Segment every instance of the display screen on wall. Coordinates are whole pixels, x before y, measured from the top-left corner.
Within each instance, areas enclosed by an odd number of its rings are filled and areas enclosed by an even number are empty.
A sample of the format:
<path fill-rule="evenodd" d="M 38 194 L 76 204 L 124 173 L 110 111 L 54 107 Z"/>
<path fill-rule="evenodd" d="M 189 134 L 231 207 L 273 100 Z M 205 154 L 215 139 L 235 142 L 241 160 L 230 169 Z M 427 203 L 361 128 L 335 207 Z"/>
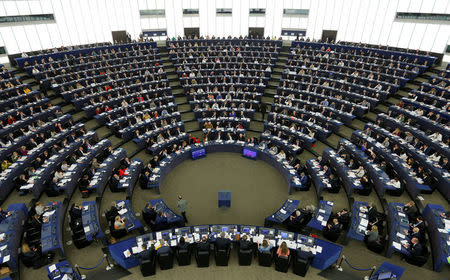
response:
<path fill-rule="evenodd" d="M 283 11 L 283 15 L 290 16 L 308 16 L 309 14 L 309 10 L 307 9 L 284 9 Z"/>
<path fill-rule="evenodd" d="M 163 9 L 157 9 L 155 10 L 140 10 L 140 15 L 143 16 L 165 16 L 165 10 Z"/>
<path fill-rule="evenodd" d="M 302 37 L 306 36 L 306 30 L 302 29 L 282 29 L 281 35 L 284 36 L 297 36 Z"/>
<path fill-rule="evenodd" d="M 249 10 L 249 14 L 252 15 L 265 15 L 265 9 L 263 8 L 252 8 Z"/>
<path fill-rule="evenodd" d="M 163 36 L 167 36 L 167 31 L 165 30 L 146 30 L 144 31 L 143 32 L 143 36 L 146 37 L 154 37 Z"/>
<path fill-rule="evenodd" d="M 218 8 L 220 9 L 216 9 L 216 14 L 219 15 L 231 15 L 232 13 L 232 9 L 224 8 Z"/>
<path fill-rule="evenodd" d="M 23 23 L 30 22 L 49 21 L 54 21 L 54 15 L 52 14 L 36 14 L 32 15 L 27 15 L 7 16 L 0 16 L 0 24 L 9 23 Z"/>
<path fill-rule="evenodd" d="M 396 15 L 396 19 L 416 20 L 437 21 L 450 21 L 450 14 L 446 14 L 428 13 L 415 13 L 401 12 L 397 12 Z"/>
<path fill-rule="evenodd" d="M 186 15 L 198 15 L 199 13 L 199 9 L 183 9 L 183 14 Z"/>

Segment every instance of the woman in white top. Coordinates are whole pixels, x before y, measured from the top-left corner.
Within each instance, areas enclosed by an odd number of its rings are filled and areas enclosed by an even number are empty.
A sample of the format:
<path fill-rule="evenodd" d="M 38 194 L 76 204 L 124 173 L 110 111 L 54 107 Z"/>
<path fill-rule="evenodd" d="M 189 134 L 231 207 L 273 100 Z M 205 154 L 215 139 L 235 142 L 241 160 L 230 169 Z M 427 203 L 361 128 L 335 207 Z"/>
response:
<path fill-rule="evenodd" d="M 436 141 L 442 142 L 442 135 L 438 132 L 436 132 L 429 136 L 429 137 L 431 140 Z"/>
<path fill-rule="evenodd" d="M 286 155 L 282 149 L 277 155 L 277 158 L 280 160 L 282 160 L 286 158 Z"/>
<path fill-rule="evenodd" d="M 437 153 L 439 152 L 435 152 L 435 153 L 429 156 L 430 159 L 435 162 L 439 162 L 441 158 L 441 156 Z"/>

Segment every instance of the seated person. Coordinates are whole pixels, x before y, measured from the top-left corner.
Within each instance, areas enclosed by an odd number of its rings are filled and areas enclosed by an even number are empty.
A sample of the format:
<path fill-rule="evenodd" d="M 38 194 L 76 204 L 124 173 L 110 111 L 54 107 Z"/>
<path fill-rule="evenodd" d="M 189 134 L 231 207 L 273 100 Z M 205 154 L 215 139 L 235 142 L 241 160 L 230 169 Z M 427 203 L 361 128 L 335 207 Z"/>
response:
<path fill-rule="evenodd" d="M 80 179 L 79 183 L 79 187 L 81 192 L 88 191 L 89 184 L 90 184 L 89 180 L 89 176 L 86 174 L 84 175 L 83 175 L 82 179 Z"/>
<path fill-rule="evenodd" d="M 417 211 L 416 209 L 415 204 L 412 200 L 404 205 L 404 211 L 407 215 L 409 220 L 415 220 L 415 219 L 417 216 Z"/>
<path fill-rule="evenodd" d="M 378 227 L 375 225 L 373 226 L 372 226 L 371 230 L 366 233 L 364 241 L 366 244 L 374 242 L 378 240 L 379 235 L 378 231 Z"/>
<path fill-rule="evenodd" d="M 252 248 L 252 242 L 248 240 L 248 239 L 247 235 L 243 235 L 245 236 L 242 236 L 242 238 L 240 238 L 239 242 L 239 246 L 240 250 L 251 250 Z"/>
<path fill-rule="evenodd" d="M 150 225 L 154 225 L 157 215 L 156 208 L 151 206 L 150 203 L 147 203 L 145 207 L 142 211 L 144 221 L 148 224 Z"/>
<path fill-rule="evenodd" d="M 155 224 L 157 230 L 165 229 L 166 228 L 168 224 L 168 220 L 167 219 L 166 214 L 160 211 L 159 210 L 157 217 L 156 215 Z"/>
<path fill-rule="evenodd" d="M 340 189 L 339 181 L 338 180 L 335 176 L 334 174 L 330 173 L 329 177 L 328 178 L 329 184 L 332 186 L 327 190 L 331 193 L 338 193 Z"/>
<path fill-rule="evenodd" d="M 410 242 L 411 243 L 406 243 L 402 245 L 410 252 L 410 256 L 409 257 L 413 258 L 422 256 L 423 250 L 422 246 L 419 241 L 418 238 L 414 237 L 413 237 Z"/>
<path fill-rule="evenodd" d="M 151 258 L 155 249 L 153 243 L 150 248 L 147 248 L 147 244 L 145 243 L 143 243 L 141 247 L 142 251 L 137 254 L 136 257 L 142 260 L 151 260 Z"/>
<path fill-rule="evenodd" d="M 124 223 L 125 218 L 121 218 L 118 214 L 115 218 L 114 226 L 114 230 L 122 230 L 126 228 L 126 226 L 125 221 Z"/>
<path fill-rule="evenodd" d="M 162 246 L 157 249 L 157 254 L 158 256 L 162 254 L 170 254 L 172 253 L 172 249 L 171 248 L 168 244 L 164 239 L 162 239 L 159 241 L 161 245 Z"/>
<path fill-rule="evenodd" d="M 301 246 L 296 249 L 296 254 L 298 259 L 309 260 L 314 258 L 314 254 L 311 251 L 311 247 L 307 246 Z"/>
<path fill-rule="evenodd" d="M 81 219 L 82 217 L 82 206 L 77 203 L 73 203 L 69 211 L 69 216 L 70 214 L 71 219 Z"/>
<path fill-rule="evenodd" d="M 339 223 L 343 225 L 344 228 L 347 228 L 349 224 L 351 219 L 348 209 L 345 208 L 335 214 L 335 217 L 337 217 Z"/>
<path fill-rule="evenodd" d="M 221 232 L 219 237 L 217 238 L 216 239 L 215 244 L 215 248 L 218 250 L 227 250 L 230 248 L 231 244 L 231 240 L 226 236 L 225 232 Z"/>
<path fill-rule="evenodd" d="M 188 244 L 183 236 L 181 237 L 180 237 L 177 247 L 180 250 L 187 250 L 189 247 L 189 242 Z"/>
<path fill-rule="evenodd" d="M 118 214 L 118 209 L 115 202 L 112 202 L 111 208 L 105 214 L 106 219 L 110 222 L 113 222 Z"/>
<path fill-rule="evenodd" d="M 110 188 L 112 192 L 116 192 L 119 191 L 118 187 L 120 179 L 119 175 L 118 174 L 114 174 L 111 178 L 109 184 Z"/>
<path fill-rule="evenodd" d="M 289 247 L 288 249 L 286 242 L 283 241 L 277 251 L 277 253 L 276 251 L 278 257 L 288 257 L 290 253 Z"/>
<path fill-rule="evenodd" d="M 200 242 L 198 243 L 197 244 L 197 250 L 198 252 L 203 251 L 205 251 L 209 252 L 210 250 L 210 245 L 208 240 L 206 236 L 203 236 Z"/>
<path fill-rule="evenodd" d="M 269 243 L 269 240 L 268 239 L 264 239 L 262 243 L 263 244 L 258 243 L 258 251 L 262 253 L 270 252 L 273 247 L 273 245 Z"/>
<path fill-rule="evenodd" d="M 332 241 L 336 241 L 340 234 L 342 229 L 342 226 L 339 222 L 337 218 L 332 219 L 332 223 L 327 225 L 327 227 L 323 229 L 323 233 L 326 238 L 332 240 Z"/>
<path fill-rule="evenodd" d="M 303 223 L 303 221 L 305 218 L 305 217 L 300 210 L 296 210 L 289 218 L 288 223 L 288 230 L 291 231 L 297 232 L 300 230 Z"/>
<path fill-rule="evenodd" d="M 423 217 L 421 216 L 417 216 L 415 220 L 416 221 L 414 221 L 410 223 L 410 227 L 411 229 L 415 227 L 419 228 L 419 230 L 423 232 L 425 229 L 425 225 L 423 221 Z"/>
<path fill-rule="evenodd" d="M 13 213 L 11 211 L 9 212 L 4 211 L 0 206 L 0 223 L 1 223 L 8 217 Z"/>

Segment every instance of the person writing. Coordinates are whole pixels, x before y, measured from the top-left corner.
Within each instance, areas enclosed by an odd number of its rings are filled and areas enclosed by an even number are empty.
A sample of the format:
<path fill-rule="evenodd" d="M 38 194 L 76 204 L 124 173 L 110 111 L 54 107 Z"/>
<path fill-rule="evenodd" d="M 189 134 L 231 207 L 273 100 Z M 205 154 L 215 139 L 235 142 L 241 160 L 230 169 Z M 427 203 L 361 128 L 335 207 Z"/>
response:
<path fill-rule="evenodd" d="M 252 249 L 251 246 L 252 246 L 252 242 L 248 240 L 248 239 L 247 235 L 245 235 L 239 240 L 240 250 L 248 250 Z"/>

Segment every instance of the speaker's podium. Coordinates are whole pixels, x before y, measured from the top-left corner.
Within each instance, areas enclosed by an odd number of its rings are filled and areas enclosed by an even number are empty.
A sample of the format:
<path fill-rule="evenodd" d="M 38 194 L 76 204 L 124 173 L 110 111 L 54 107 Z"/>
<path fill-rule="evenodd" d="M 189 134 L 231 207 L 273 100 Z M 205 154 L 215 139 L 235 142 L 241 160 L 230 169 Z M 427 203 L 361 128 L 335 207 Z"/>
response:
<path fill-rule="evenodd" d="M 230 207 L 231 205 L 231 192 L 229 191 L 219 191 L 218 194 L 218 207 Z"/>

